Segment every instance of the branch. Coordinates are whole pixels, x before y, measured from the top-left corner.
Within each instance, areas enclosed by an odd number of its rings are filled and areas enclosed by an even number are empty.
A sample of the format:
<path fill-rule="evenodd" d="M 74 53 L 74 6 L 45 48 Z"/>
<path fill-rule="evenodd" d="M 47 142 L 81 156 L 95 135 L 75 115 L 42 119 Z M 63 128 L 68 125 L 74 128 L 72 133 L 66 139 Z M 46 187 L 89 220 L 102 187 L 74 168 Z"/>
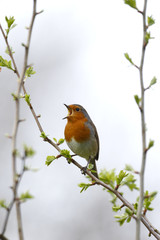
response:
<path fill-rule="evenodd" d="M 146 153 L 147 155 L 146 148 L 146 136 L 145 117 L 145 91 L 143 79 L 143 70 L 145 53 L 146 47 L 147 45 L 145 37 L 146 37 L 146 28 L 147 30 L 146 23 L 146 16 L 147 0 L 144 0 L 144 5 L 142 17 L 143 17 L 143 38 L 142 47 L 141 60 L 139 70 L 140 78 L 141 96 L 141 112 L 140 110 L 141 116 L 141 122 L 142 140 L 142 158 L 140 176 L 140 194 L 138 208 L 137 212 L 136 231 L 136 240 L 140 240 L 140 223 L 142 211 L 144 195 L 144 176 L 146 160 Z"/>
<path fill-rule="evenodd" d="M 127 201 L 121 194 L 121 193 L 114 189 L 113 189 L 102 181 L 95 177 L 90 171 L 86 170 L 86 174 L 92 178 L 96 184 L 100 185 L 113 193 L 120 199 L 124 206 L 128 207 L 133 213 L 133 217 L 137 222 L 137 218 L 135 210 L 132 204 Z M 160 240 L 160 232 L 150 223 L 146 217 L 147 216 L 141 216 L 140 220 L 145 226 L 148 229 L 149 233 L 153 235 L 156 239 Z M 73 164 L 81 170 L 83 170 L 83 166 L 82 166 L 72 158 L 70 159 Z M 50 141 L 52 142 L 51 139 Z"/>
<path fill-rule="evenodd" d="M 7 212 L 4 223 L 2 230 L 2 234 L 1 232 L 0 237 L 3 236 L 2 240 L 3 239 L 5 239 L 4 236 L 4 234 L 6 230 L 9 218 L 10 215 L 15 202 L 18 202 L 17 199 L 16 200 L 14 193 L 13 196 L 8 208 L 7 209 L 6 208 Z M 15 184 L 15 191 L 17 194 L 18 187 L 22 179 L 23 175 L 25 171 L 25 165 L 26 157 L 25 154 L 22 158 L 22 166 L 20 174 L 18 174 L 18 177 L 15 182 L 16 186 Z M 21 213 L 19 212 L 18 212 L 19 214 Z"/>

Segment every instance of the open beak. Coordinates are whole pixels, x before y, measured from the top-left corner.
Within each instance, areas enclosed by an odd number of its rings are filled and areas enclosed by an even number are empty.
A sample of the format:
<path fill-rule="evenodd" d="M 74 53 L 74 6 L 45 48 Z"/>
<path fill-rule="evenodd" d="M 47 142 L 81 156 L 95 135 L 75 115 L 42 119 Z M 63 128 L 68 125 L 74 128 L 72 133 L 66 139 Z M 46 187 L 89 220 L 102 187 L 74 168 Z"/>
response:
<path fill-rule="evenodd" d="M 68 115 L 67 116 L 63 118 L 63 120 L 68 118 L 69 115 L 71 115 L 72 111 L 70 107 L 68 105 L 64 104 L 68 110 Z"/>

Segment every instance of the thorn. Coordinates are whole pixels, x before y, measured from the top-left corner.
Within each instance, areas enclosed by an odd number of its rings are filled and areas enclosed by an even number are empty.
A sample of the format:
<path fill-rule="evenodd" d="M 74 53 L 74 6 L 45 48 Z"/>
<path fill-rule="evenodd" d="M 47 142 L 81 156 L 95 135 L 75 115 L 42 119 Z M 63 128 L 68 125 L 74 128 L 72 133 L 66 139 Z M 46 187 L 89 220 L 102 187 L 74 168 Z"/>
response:
<path fill-rule="evenodd" d="M 6 137 L 10 139 L 12 139 L 12 136 L 7 133 L 6 132 L 5 137 Z"/>
<path fill-rule="evenodd" d="M 41 114 L 37 115 L 37 118 L 40 118 L 41 116 Z"/>
<path fill-rule="evenodd" d="M 21 94 L 20 93 L 20 98 L 25 98 L 25 95 Z"/>
<path fill-rule="evenodd" d="M 125 205 L 123 204 L 119 207 L 122 209 Z"/>
<path fill-rule="evenodd" d="M 61 157 L 63 156 L 60 154 L 56 156 L 56 160 L 57 159 Z"/>
<path fill-rule="evenodd" d="M 27 70 L 30 66 L 31 67 L 35 64 L 32 63 L 28 65 L 27 64 L 26 68 Z"/>
<path fill-rule="evenodd" d="M 139 71 L 139 67 L 135 64 L 134 65 Z"/>
<path fill-rule="evenodd" d="M 73 157 L 77 156 L 77 154 L 73 154 L 73 155 L 70 156 Z"/>
<path fill-rule="evenodd" d="M 21 45 L 26 48 L 26 46 L 23 42 Z"/>
<path fill-rule="evenodd" d="M 115 188 L 116 192 L 117 191 L 120 185 L 117 184 Z"/>
<path fill-rule="evenodd" d="M 20 119 L 19 118 L 18 123 L 26 121 L 26 119 Z"/>
<path fill-rule="evenodd" d="M 44 10 L 40 10 L 42 11 L 36 12 L 36 14 L 34 15 L 36 15 L 40 14 L 44 12 Z"/>
<path fill-rule="evenodd" d="M 138 12 L 143 15 L 144 14 L 142 10 L 141 12 L 138 8 L 137 10 Z"/>

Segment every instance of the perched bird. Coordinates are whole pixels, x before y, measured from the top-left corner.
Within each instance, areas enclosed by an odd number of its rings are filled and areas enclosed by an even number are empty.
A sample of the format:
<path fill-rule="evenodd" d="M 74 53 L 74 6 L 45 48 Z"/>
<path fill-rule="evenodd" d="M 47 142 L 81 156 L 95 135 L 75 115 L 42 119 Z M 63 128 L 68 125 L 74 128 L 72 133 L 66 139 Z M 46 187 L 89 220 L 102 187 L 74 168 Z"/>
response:
<path fill-rule="evenodd" d="M 92 174 L 98 178 L 98 176 L 95 159 L 96 160 L 98 160 L 99 154 L 99 139 L 97 131 L 95 126 L 88 114 L 86 110 L 80 105 L 76 104 L 69 105 L 63 104 L 67 107 L 68 111 L 68 115 L 63 119 L 67 118 L 67 122 L 64 133 L 65 135 L 65 139 L 70 149 L 77 155 L 87 160 L 87 166 L 83 169 L 87 169 L 88 164 L 90 163 L 94 166 L 93 167 L 91 171 L 93 170 Z"/>

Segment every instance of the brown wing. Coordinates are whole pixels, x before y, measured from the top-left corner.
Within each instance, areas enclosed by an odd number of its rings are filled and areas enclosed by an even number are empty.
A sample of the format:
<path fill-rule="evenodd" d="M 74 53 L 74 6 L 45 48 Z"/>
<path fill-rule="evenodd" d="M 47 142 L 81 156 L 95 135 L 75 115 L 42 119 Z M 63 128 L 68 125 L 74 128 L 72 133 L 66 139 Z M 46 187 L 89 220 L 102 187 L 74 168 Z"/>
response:
<path fill-rule="evenodd" d="M 97 130 L 94 124 L 95 135 L 97 142 L 98 148 L 97 153 L 95 159 L 98 160 L 99 156 L 99 147 L 100 149 L 99 142 L 99 138 Z"/>

